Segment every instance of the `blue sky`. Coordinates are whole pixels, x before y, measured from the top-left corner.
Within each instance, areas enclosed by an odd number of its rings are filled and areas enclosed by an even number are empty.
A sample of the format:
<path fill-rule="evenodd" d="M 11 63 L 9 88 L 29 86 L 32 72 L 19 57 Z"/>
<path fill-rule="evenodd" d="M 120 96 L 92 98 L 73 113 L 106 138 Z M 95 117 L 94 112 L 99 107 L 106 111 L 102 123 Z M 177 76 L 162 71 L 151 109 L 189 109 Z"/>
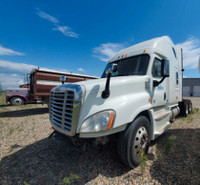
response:
<path fill-rule="evenodd" d="M 103 0 L 99 1 L 76 1 L 66 1 L 62 0 L 52 1 L 37 0 L 27 1 L 1 0 L 0 13 L 0 81 L 3 81 L 3 88 L 16 87 L 23 82 L 23 75 L 31 71 L 31 69 L 37 66 L 45 68 L 91 75 L 100 76 L 106 65 L 106 61 L 119 50 L 142 41 L 161 36 L 166 35 L 170 36 L 174 43 L 180 45 L 184 50 L 184 62 L 185 70 L 184 75 L 188 77 L 200 77 L 197 69 L 198 57 L 200 54 L 200 26 L 199 21 L 200 13 L 199 9 L 200 5 L 200 1 L 196 0 L 191 1 L 185 0 L 178 1 L 174 0 L 161 1 L 157 0 L 152 1 L 148 0 L 138 1 L 134 0 L 126 1 L 107 1 Z"/>

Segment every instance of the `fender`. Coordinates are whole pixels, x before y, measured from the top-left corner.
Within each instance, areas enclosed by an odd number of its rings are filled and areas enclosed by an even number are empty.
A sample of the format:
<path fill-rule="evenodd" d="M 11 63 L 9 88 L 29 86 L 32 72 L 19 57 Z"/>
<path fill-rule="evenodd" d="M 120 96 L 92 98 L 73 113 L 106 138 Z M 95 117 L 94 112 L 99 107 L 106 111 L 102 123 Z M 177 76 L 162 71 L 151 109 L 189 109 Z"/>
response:
<path fill-rule="evenodd" d="M 150 140 L 153 140 L 154 138 L 154 133 L 153 135 L 154 131 L 154 123 L 153 114 L 153 110 L 152 109 L 148 109 L 144 110 L 140 109 L 143 111 L 139 112 L 136 116 L 133 116 L 133 120 L 128 124 L 127 123 L 126 129 L 127 127 L 127 126 L 133 122 L 136 118 L 142 115 L 146 116 L 148 119 L 149 120 L 151 129 Z"/>
<path fill-rule="evenodd" d="M 25 100 L 25 104 L 26 103 L 29 101 L 27 97 L 17 94 L 11 96 L 9 96 L 7 100 L 8 101 L 12 100 L 11 99 L 11 98 L 16 97 L 20 97 L 24 99 Z"/>

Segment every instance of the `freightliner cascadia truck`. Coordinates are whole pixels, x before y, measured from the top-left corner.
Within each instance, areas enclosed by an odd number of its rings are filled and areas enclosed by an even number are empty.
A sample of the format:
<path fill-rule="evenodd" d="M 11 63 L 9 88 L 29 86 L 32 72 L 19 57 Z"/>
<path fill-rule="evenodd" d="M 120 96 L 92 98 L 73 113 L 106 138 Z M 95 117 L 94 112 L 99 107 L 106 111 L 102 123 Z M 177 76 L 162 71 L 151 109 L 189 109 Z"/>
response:
<path fill-rule="evenodd" d="M 100 79 L 96 79 L 69 84 L 64 84 L 56 87 L 51 90 L 50 101 L 50 121 L 54 130 L 70 137 L 103 139 L 113 135 L 117 136 L 116 146 L 118 155 L 123 163 L 132 168 L 139 165 L 142 151 L 147 153 L 150 141 L 153 140 L 165 132 L 171 125 L 176 116 L 180 114 L 186 116 L 192 110 L 192 104 L 190 100 L 183 100 L 182 93 L 183 54 L 182 49 L 173 44 L 169 37 L 164 36 L 134 45 L 119 52 L 109 60 L 107 65 Z"/>

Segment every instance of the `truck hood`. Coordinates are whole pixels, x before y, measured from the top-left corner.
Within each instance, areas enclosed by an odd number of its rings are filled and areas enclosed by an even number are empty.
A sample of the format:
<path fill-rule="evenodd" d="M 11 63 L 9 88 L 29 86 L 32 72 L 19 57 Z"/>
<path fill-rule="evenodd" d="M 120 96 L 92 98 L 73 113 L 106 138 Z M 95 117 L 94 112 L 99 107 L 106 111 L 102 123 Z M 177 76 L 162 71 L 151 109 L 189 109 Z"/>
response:
<path fill-rule="evenodd" d="M 112 77 L 110 80 L 110 96 L 107 98 L 102 98 L 102 92 L 104 91 L 107 78 L 104 78 L 93 80 L 84 81 L 70 84 L 66 84 L 58 86 L 52 89 L 51 92 L 65 92 L 67 88 L 70 92 L 70 89 L 75 91 L 73 111 L 74 119 L 74 128 L 76 133 L 80 133 L 80 129 L 83 122 L 91 116 L 97 113 L 102 111 L 113 110 L 115 113 L 115 120 L 112 128 L 118 128 L 126 123 L 130 123 L 137 114 L 142 111 L 151 108 L 151 104 L 149 100 L 151 96 L 150 85 L 150 80 L 149 76 L 122 76 L 118 77 Z"/>
<path fill-rule="evenodd" d="M 135 83 L 137 83 L 143 81 L 149 77 L 145 76 L 120 76 L 118 77 L 111 77 L 110 82 L 110 93 L 112 93 L 112 89 L 117 86 L 118 87 L 120 88 L 120 86 L 127 86 L 130 82 L 133 87 L 135 81 Z M 101 79 L 89 80 L 85 81 L 77 82 L 75 84 L 83 86 L 86 90 L 86 93 L 90 92 L 91 93 L 95 93 L 104 91 L 107 79 L 108 78 L 99 78 Z"/>
<path fill-rule="evenodd" d="M 81 112 L 78 126 L 77 130 L 79 130 L 81 125 L 85 119 L 86 119 L 90 116 L 98 112 L 105 110 L 111 110 L 117 111 L 119 108 L 126 107 L 126 105 L 130 103 L 130 100 L 135 102 L 139 101 L 142 103 L 144 98 L 145 98 L 145 102 L 148 102 L 148 98 L 150 97 L 150 78 L 147 76 L 122 76 L 118 77 L 111 77 L 110 82 L 110 95 L 108 98 L 104 99 L 102 97 L 102 92 L 104 91 L 107 78 L 104 78 L 80 82 L 75 83 L 83 87 L 81 88 L 85 91 L 82 104 L 82 108 Z"/>

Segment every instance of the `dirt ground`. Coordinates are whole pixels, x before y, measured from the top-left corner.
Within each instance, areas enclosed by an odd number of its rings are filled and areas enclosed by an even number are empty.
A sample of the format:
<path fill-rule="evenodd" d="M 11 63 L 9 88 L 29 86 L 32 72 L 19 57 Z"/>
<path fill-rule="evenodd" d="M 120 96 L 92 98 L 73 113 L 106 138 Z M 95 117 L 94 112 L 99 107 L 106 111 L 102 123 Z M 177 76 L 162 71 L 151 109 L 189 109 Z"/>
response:
<path fill-rule="evenodd" d="M 15 184 L 33 184 L 37 185 L 72 184 L 160 184 L 200 184 L 200 112 L 198 108 L 195 108 L 192 114 L 186 118 L 178 118 L 172 125 L 169 131 L 151 143 L 151 144 L 143 175 L 142 174 L 141 166 L 133 169 L 130 169 L 120 163 L 115 153 L 115 142 L 110 142 L 103 146 L 94 146 L 91 142 L 87 142 L 85 149 L 79 147 L 75 147 L 68 138 L 57 135 L 50 138 L 47 138 L 52 132 L 48 116 L 48 107 L 41 105 L 25 105 L 20 107 L 4 106 L 0 106 L 0 184 L 4 185 Z M 194 107 L 200 107 L 200 98 L 192 98 Z"/>
<path fill-rule="evenodd" d="M 184 99 L 190 99 L 192 101 L 193 107 L 200 107 L 200 97 L 184 97 Z"/>

